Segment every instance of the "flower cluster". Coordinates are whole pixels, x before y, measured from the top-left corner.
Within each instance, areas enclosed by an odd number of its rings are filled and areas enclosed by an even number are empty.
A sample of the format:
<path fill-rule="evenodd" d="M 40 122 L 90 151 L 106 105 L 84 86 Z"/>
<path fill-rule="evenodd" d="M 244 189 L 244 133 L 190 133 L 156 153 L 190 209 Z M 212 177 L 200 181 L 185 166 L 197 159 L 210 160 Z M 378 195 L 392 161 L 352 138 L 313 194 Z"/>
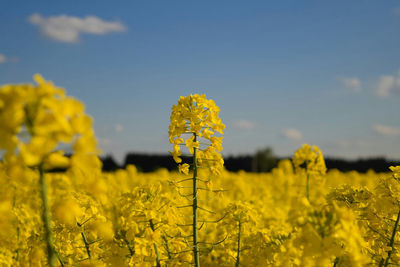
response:
<path fill-rule="evenodd" d="M 311 146 L 305 143 L 301 148 L 294 152 L 294 157 L 291 159 L 297 172 L 304 170 L 311 175 L 322 175 L 326 173 L 326 168 L 324 159 L 321 150 L 316 146 Z"/>
<path fill-rule="evenodd" d="M 215 136 L 216 132 L 222 135 L 225 126 L 219 117 L 219 108 L 213 100 L 208 100 L 205 95 L 194 94 L 185 97 L 181 96 L 177 105 L 172 106 L 172 111 L 170 119 L 169 132 L 169 140 L 173 147 L 171 154 L 177 163 L 182 163 L 180 145 L 184 143 L 192 155 L 195 148 L 197 151 L 197 159 L 199 166 L 204 166 L 209 167 L 213 174 L 220 174 L 224 162 L 220 153 L 222 150 L 222 137 Z M 197 138 L 202 138 L 209 141 L 205 148 L 200 149 L 200 143 Z M 183 164 L 178 167 L 181 172 L 188 173 L 189 169 L 189 164 Z M 184 142 L 183 134 L 191 134 L 192 136 L 188 138 Z"/>
<path fill-rule="evenodd" d="M 396 179 L 400 179 L 400 166 L 391 166 L 390 169 L 393 173 L 393 177 Z"/>
<path fill-rule="evenodd" d="M 77 157 L 84 155 L 97 153 L 96 142 L 92 125 L 92 119 L 84 113 L 84 105 L 79 101 L 66 95 L 64 90 L 53 85 L 53 83 L 45 80 L 38 74 L 33 77 L 37 84 L 7 85 L 0 87 L 0 125 L 2 125 L 0 132 L 0 149 L 5 151 L 4 159 L 7 163 L 18 162 L 30 167 L 41 165 L 46 169 L 57 167 L 68 167 L 70 164 L 70 160 L 64 156 L 64 151 L 59 148 L 63 144 L 71 144 L 73 151 Z"/>

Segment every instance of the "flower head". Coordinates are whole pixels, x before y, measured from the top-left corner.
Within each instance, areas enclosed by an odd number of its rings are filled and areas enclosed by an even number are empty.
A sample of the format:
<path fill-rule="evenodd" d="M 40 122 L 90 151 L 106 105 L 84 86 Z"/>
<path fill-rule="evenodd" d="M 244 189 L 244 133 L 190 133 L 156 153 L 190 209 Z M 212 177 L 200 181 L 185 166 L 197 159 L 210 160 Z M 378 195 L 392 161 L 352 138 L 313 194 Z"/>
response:
<path fill-rule="evenodd" d="M 176 162 L 179 163 L 183 160 L 178 156 L 181 156 L 180 145 L 184 143 L 192 155 L 195 149 L 199 150 L 198 158 L 199 164 L 203 164 L 209 167 L 212 172 L 216 174 L 219 173 L 223 166 L 223 162 L 222 158 L 218 152 L 222 151 L 222 137 L 215 136 L 216 133 L 223 134 L 224 125 L 219 117 L 219 113 L 220 109 L 216 106 L 214 101 L 206 99 L 205 95 L 194 94 L 185 97 L 181 96 L 177 104 L 172 107 L 172 111 L 170 119 L 171 122 L 169 126 L 169 142 L 174 145 L 171 154 Z M 200 143 L 197 138 L 202 138 L 209 142 L 209 144 L 205 149 L 200 149 Z M 193 135 L 184 141 L 182 136 L 189 133 Z"/>
<path fill-rule="evenodd" d="M 326 173 L 326 167 L 322 152 L 317 146 L 311 146 L 305 143 L 301 148 L 296 151 L 292 159 L 293 164 L 297 172 L 298 171 L 302 170 L 312 175 L 322 175 Z"/>
<path fill-rule="evenodd" d="M 43 163 L 46 168 L 61 167 L 65 167 L 69 166 L 69 160 L 64 157 L 64 152 L 58 149 L 60 144 L 70 144 L 75 154 L 90 154 L 94 155 L 98 153 L 97 144 L 92 126 L 92 119 L 84 113 L 84 104 L 74 98 L 67 96 L 64 89 L 57 87 L 51 82 L 45 80 L 40 74 L 35 74 L 34 79 L 37 84 L 4 85 L 0 87 L 0 125 L 2 125 L 0 132 L 0 150 L 5 151 L 5 158 L 17 157 L 20 162 L 28 166 L 37 166 Z"/>

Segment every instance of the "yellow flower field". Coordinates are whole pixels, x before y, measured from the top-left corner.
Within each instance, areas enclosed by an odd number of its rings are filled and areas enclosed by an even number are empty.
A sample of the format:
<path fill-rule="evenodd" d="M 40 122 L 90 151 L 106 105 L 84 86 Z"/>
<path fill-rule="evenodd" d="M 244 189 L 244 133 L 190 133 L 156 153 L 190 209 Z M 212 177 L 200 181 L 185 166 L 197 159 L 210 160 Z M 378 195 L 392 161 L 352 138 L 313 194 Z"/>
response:
<path fill-rule="evenodd" d="M 400 166 L 392 167 L 388 173 L 369 172 L 365 174 L 354 172 L 343 173 L 336 170 L 326 171 L 323 155 L 317 146 L 304 145 L 294 152 L 291 160 L 283 160 L 269 173 L 229 172 L 223 169 L 222 148 L 223 123 L 218 116 L 219 109 L 214 101 L 206 99 L 205 95 L 192 95 L 180 98 L 172 110 L 169 132 L 172 154 L 180 171 L 172 172 L 162 169 L 152 173 L 139 173 L 134 165 L 112 173 L 102 173 L 91 117 L 85 114 L 83 104 L 39 76 L 35 76 L 37 85 L 5 85 L 0 88 L 0 148 L 3 153 L 0 170 L 0 266 L 254 266 L 395 266 L 400 264 L 400 239 L 398 231 L 400 216 Z M 66 172 L 51 172 L 52 168 L 67 168 Z M 181 156 L 186 153 L 192 160 L 184 163 Z"/>

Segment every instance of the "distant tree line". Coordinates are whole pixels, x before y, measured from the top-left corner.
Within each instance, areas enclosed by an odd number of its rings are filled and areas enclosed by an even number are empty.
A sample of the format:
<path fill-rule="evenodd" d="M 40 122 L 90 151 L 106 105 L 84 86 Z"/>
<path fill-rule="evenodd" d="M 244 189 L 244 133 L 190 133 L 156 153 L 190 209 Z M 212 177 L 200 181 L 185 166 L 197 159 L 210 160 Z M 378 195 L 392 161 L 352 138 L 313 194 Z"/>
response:
<path fill-rule="evenodd" d="M 167 154 L 163 155 L 138 153 L 130 153 L 126 155 L 124 163 L 120 165 L 114 160 L 112 156 L 106 156 L 102 158 L 103 166 L 103 171 L 114 171 L 120 168 L 123 168 L 130 164 L 135 165 L 139 171 L 146 172 L 151 172 L 161 168 L 165 168 L 169 170 L 173 170 L 177 169 L 177 164 L 173 161 L 172 156 Z M 266 148 L 257 151 L 254 155 L 246 155 L 228 156 L 224 157 L 225 165 L 227 170 L 235 172 L 241 170 L 248 172 L 268 172 L 274 168 L 282 158 L 275 156 L 271 148 Z M 365 172 L 371 169 L 377 172 L 387 172 L 389 166 L 400 165 L 400 161 L 389 160 L 383 157 L 349 160 L 337 158 L 330 158 L 328 157 L 324 159 L 328 169 L 337 169 L 341 171 L 352 171 Z M 184 162 L 189 163 L 190 159 L 188 158 L 183 158 Z"/>

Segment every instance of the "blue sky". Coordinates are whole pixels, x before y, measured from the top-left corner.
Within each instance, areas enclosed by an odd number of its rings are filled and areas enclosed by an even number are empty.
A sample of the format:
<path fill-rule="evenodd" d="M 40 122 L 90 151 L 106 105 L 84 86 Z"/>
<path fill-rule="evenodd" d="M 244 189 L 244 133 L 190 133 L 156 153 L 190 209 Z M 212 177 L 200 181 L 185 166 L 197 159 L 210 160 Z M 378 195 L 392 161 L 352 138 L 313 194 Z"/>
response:
<path fill-rule="evenodd" d="M 182 94 L 204 93 L 221 107 L 221 119 L 227 126 L 224 138 L 224 154 L 254 153 L 256 149 L 271 146 L 279 156 L 290 156 L 303 142 L 320 146 L 325 155 L 350 158 L 376 156 L 400 159 L 400 1 L 229 1 L 3 1 L 0 11 L 0 84 L 30 82 L 34 73 L 40 73 L 46 78 L 65 88 L 69 94 L 85 102 L 87 110 L 95 119 L 95 127 L 100 145 L 105 153 L 111 153 L 120 160 L 127 151 L 165 153 L 172 148 L 168 142 L 168 127 L 171 108 Z"/>

